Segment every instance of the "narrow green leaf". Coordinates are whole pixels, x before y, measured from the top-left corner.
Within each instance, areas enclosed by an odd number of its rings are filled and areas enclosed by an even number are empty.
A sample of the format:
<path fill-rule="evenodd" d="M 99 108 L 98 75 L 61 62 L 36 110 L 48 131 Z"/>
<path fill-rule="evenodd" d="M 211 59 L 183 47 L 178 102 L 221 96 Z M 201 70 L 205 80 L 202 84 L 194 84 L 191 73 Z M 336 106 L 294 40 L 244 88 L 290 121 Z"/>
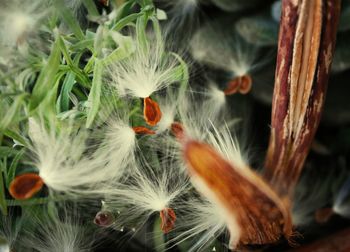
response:
<path fill-rule="evenodd" d="M 74 72 L 69 72 L 66 76 L 63 82 L 61 92 L 58 98 L 58 102 L 59 110 L 60 112 L 65 111 L 67 111 L 69 108 L 69 102 L 70 100 L 69 95 L 75 83 L 75 79 L 76 75 L 75 76 Z"/>
<path fill-rule="evenodd" d="M 87 49 L 91 51 L 92 53 L 93 49 L 94 39 L 85 39 L 73 44 L 69 47 L 71 51 L 78 52 L 79 52 L 83 51 Z"/>
<path fill-rule="evenodd" d="M 14 156 L 18 153 L 18 151 L 11 147 L 4 146 L 0 146 L 0 158 Z"/>
<path fill-rule="evenodd" d="M 162 251 L 166 251 L 166 248 L 164 235 L 160 227 L 161 227 L 161 219 L 158 217 L 155 221 L 153 225 L 153 239 L 156 251 L 160 252 Z"/>
<path fill-rule="evenodd" d="M 1 212 L 5 215 L 7 215 L 7 204 L 5 196 L 5 192 L 3 177 L 3 173 L 1 170 L 0 175 L 0 206 Z"/>
<path fill-rule="evenodd" d="M 89 128 L 92 124 L 96 116 L 99 109 L 102 84 L 102 73 L 103 65 L 101 60 L 97 59 L 95 59 L 94 74 L 92 82 L 92 87 L 88 98 L 89 108 L 90 106 L 87 116 L 86 127 Z"/>
<path fill-rule="evenodd" d="M 179 81 L 180 83 L 180 88 L 179 92 L 180 96 L 185 95 L 185 93 L 188 87 L 189 77 L 189 72 L 188 67 L 186 63 L 179 55 L 175 53 L 171 53 L 171 55 L 172 55 L 179 61 L 180 65 L 179 67 L 175 69 L 174 76 L 174 81 Z M 179 71 L 182 73 L 180 74 L 175 71 Z"/>
<path fill-rule="evenodd" d="M 137 43 L 141 50 L 146 53 L 148 51 L 149 45 L 146 33 L 146 27 L 148 22 L 148 18 L 144 15 L 140 17 L 139 17 L 136 22 L 136 29 L 137 39 Z"/>
<path fill-rule="evenodd" d="M 67 64 L 71 66 L 74 65 L 72 60 L 68 52 L 68 49 L 67 49 L 64 41 L 61 36 L 58 36 L 57 38 L 58 44 L 65 60 L 66 60 Z"/>
<path fill-rule="evenodd" d="M 8 129 L 4 131 L 3 134 L 10 138 L 11 138 L 24 146 L 28 145 L 27 144 L 26 139 L 16 132 L 12 130 Z"/>
<path fill-rule="evenodd" d="M 77 38 L 81 40 L 84 39 L 84 35 L 77 20 L 74 16 L 71 10 L 65 6 L 64 1 L 60 0 L 56 0 L 55 3 L 56 8 L 59 10 L 60 17 L 61 17 L 66 24 L 74 34 Z"/>
<path fill-rule="evenodd" d="M 13 160 L 11 164 L 9 169 L 8 169 L 5 181 L 6 181 L 6 188 L 9 188 L 10 183 L 14 180 L 17 168 L 19 161 L 22 157 L 25 151 L 25 149 L 23 149 L 17 153 L 13 159 Z"/>
<path fill-rule="evenodd" d="M 105 58 L 103 60 L 103 64 L 106 66 L 114 62 L 119 61 L 131 55 L 135 50 L 135 45 L 131 37 L 123 36 L 116 32 L 113 32 L 111 36 L 115 41 L 118 45 L 118 48 L 116 49 L 110 54 Z"/>
<path fill-rule="evenodd" d="M 31 100 L 29 106 L 31 111 L 33 110 L 39 105 L 46 95 L 48 90 L 52 90 L 51 89 L 55 84 L 55 76 L 59 68 L 59 66 L 61 55 L 59 46 L 59 42 L 57 39 L 54 44 L 50 55 L 47 63 L 43 68 L 35 84 L 32 94 Z"/>
<path fill-rule="evenodd" d="M 9 109 L 6 110 L 6 112 L 5 116 L 1 119 L 0 124 L 0 129 L 1 131 L 5 129 L 10 125 L 17 113 L 21 105 L 23 104 L 24 100 L 28 95 L 29 94 L 23 93 L 15 98 L 14 101 Z"/>
<path fill-rule="evenodd" d="M 82 1 L 85 7 L 88 11 L 89 15 L 94 16 L 98 16 L 99 14 L 99 13 L 93 0 L 86 0 Z"/>
<path fill-rule="evenodd" d="M 119 20 L 110 30 L 119 31 L 126 26 L 134 21 L 139 17 L 143 15 L 142 13 L 133 13 Z"/>

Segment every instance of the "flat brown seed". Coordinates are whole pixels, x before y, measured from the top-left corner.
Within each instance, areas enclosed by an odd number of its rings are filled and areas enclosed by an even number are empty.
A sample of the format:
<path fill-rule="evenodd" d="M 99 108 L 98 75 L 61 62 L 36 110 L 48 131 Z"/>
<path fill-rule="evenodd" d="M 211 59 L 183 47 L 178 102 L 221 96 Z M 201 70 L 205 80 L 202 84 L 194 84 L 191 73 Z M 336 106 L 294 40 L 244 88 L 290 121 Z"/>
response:
<path fill-rule="evenodd" d="M 174 228 L 176 219 L 176 215 L 173 209 L 169 208 L 166 208 L 160 211 L 161 225 L 161 229 L 165 234 L 169 232 Z"/>
<path fill-rule="evenodd" d="M 31 197 L 39 191 L 40 191 L 44 183 L 42 179 L 38 174 L 32 173 L 27 173 L 18 176 L 12 181 L 9 188 L 9 192 L 10 194 L 13 198 L 22 200 L 31 198 Z"/>
<path fill-rule="evenodd" d="M 156 132 L 143 126 L 136 126 L 138 127 L 133 127 L 133 129 L 136 134 L 143 135 L 152 135 L 156 133 Z"/>
<path fill-rule="evenodd" d="M 154 126 L 161 120 L 162 114 L 158 103 L 153 100 L 149 97 L 145 98 L 144 99 L 144 116 L 146 123 L 150 125 L 150 126 Z"/>
<path fill-rule="evenodd" d="M 241 77 L 241 83 L 238 91 L 240 92 L 238 93 L 244 94 L 248 94 L 250 91 L 252 87 L 252 80 L 250 76 L 248 75 L 244 75 L 242 76 Z"/>

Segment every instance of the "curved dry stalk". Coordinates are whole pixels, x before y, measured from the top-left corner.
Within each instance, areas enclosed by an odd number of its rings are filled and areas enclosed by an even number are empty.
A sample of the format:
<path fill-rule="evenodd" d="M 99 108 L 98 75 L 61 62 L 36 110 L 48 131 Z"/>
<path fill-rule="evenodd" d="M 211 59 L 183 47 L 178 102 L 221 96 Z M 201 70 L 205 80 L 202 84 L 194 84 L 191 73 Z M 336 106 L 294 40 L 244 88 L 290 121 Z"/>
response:
<path fill-rule="evenodd" d="M 292 194 L 299 177 L 320 121 L 321 115 L 326 93 L 327 85 L 334 48 L 340 9 L 340 0 L 283 0 L 278 49 L 277 63 L 275 77 L 275 84 L 272 108 L 271 135 L 265 165 L 267 178 L 278 192 L 283 195 Z"/>

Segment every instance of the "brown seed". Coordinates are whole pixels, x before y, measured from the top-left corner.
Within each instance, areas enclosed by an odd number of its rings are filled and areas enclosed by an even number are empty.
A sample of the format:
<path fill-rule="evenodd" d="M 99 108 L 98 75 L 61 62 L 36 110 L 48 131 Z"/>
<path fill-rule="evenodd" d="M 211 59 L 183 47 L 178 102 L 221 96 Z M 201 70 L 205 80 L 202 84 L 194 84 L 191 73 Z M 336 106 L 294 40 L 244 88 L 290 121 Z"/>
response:
<path fill-rule="evenodd" d="M 161 229 L 165 234 L 169 232 L 174 228 L 176 219 L 176 215 L 173 209 L 169 208 L 164 208 L 164 209 L 160 211 L 161 225 Z"/>
<path fill-rule="evenodd" d="M 152 135 L 156 133 L 156 132 L 143 126 L 136 126 L 138 127 L 133 127 L 133 129 L 136 134 L 145 135 Z"/>
<path fill-rule="evenodd" d="M 9 188 L 9 192 L 10 194 L 13 198 L 22 200 L 31 198 L 31 197 L 39 191 L 40 191 L 44 183 L 42 179 L 38 174 L 32 173 L 27 173 L 18 176 L 12 181 Z"/>
<path fill-rule="evenodd" d="M 240 77 L 240 86 L 238 91 L 240 92 L 238 93 L 245 94 L 249 93 L 252 87 L 252 80 L 250 76 L 248 75 L 244 75 Z"/>
<path fill-rule="evenodd" d="M 94 219 L 94 223 L 99 226 L 103 227 L 107 227 L 111 225 L 114 221 L 115 219 L 112 213 L 108 211 L 99 211 L 96 215 Z"/>
<path fill-rule="evenodd" d="M 179 122 L 173 122 L 171 125 L 171 131 L 174 136 L 179 140 L 183 139 L 184 135 L 184 130 L 183 125 Z"/>
<path fill-rule="evenodd" d="M 230 95 L 235 94 L 238 92 L 242 94 L 246 94 L 250 92 L 252 85 L 252 81 L 251 77 L 247 74 L 241 76 L 239 76 L 230 81 L 227 85 L 226 89 L 224 90 L 224 94 L 226 95 Z"/>
<path fill-rule="evenodd" d="M 145 98 L 144 99 L 144 116 L 146 123 L 150 125 L 151 126 L 155 126 L 160 120 L 162 116 L 162 114 L 159 106 L 157 102 L 154 101 L 149 97 Z"/>
<path fill-rule="evenodd" d="M 237 77 L 235 78 L 228 83 L 226 89 L 224 89 L 224 94 L 227 95 L 231 95 L 237 93 L 239 89 L 240 85 L 240 77 Z"/>

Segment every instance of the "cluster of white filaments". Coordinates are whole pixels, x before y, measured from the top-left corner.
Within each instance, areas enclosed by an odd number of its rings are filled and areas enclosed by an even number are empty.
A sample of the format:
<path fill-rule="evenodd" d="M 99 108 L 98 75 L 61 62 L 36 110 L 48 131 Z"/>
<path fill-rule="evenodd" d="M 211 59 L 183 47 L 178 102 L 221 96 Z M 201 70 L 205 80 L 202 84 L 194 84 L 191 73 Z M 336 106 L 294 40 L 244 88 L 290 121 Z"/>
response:
<path fill-rule="evenodd" d="M 103 207 L 111 211 L 118 213 L 111 226 L 118 229 L 126 227 L 141 227 L 155 212 L 160 216 L 164 233 L 174 230 L 174 235 L 170 242 L 178 244 L 191 239 L 193 243 L 189 251 L 200 251 L 211 244 L 219 235 L 230 232 L 231 245 L 239 241 L 240 227 L 219 203 L 207 196 L 208 188 L 192 177 L 193 188 L 190 182 L 190 175 L 186 171 L 182 154 L 186 141 L 195 140 L 207 143 L 226 160 L 232 163 L 243 173 L 247 170 L 246 160 L 237 140 L 224 120 L 226 100 L 225 93 L 212 81 L 205 90 L 185 92 L 171 92 L 169 85 L 178 84 L 182 70 L 179 57 L 166 51 L 162 41 L 154 40 L 140 42 L 143 38 L 137 37 L 135 51 L 121 60 L 113 62 L 104 73 L 108 78 L 99 95 L 107 100 L 112 96 L 113 101 L 105 107 L 101 104 L 96 116 L 101 122 L 95 124 L 92 130 L 76 125 L 70 120 L 34 118 L 29 119 L 28 141 L 26 146 L 32 157 L 32 165 L 38 169 L 38 174 L 51 193 L 72 196 L 76 198 L 103 198 Z M 37 221 L 39 235 L 32 238 L 25 243 L 39 251 L 83 251 L 88 247 L 81 225 L 67 215 L 64 221 L 58 219 L 41 221 Z M 253 59 L 240 47 L 229 49 L 227 44 L 209 45 L 200 30 L 194 37 L 191 43 L 192 53 L 195 59 L 202 63 L 212 65 L 230 71 L 236 76 L 244 75 L 252 69 Z M 31 14 L 38 5 L 33 5 L 27 12 L 4 14 L 0 14 L 8 24 L 13 27 L 6 43 L 17 43 L 20 38 L 35 27 L 42 16 L 35 17 Z M 174 2 L 174 8 L 183 13 L 190 13 L 199 5 L 197 0 Z M 178 123 L 178 129 L 184 137 L 178 137 L 174 134 L 163 134 L 172 131 L 173 123 Z M 132 116 L 142 110 L 139 97 L 144 99 L 144 118 Z M 124 108 L 131 104 L 140 107 L 133 111 Z M 139 137 L 139 133 L 143 134 L 148 131 L 149 135 L 157 136 Z M 164 97 L 157 91 L 167 91 Z M 201 192 L 206 198 L 198 194 L 195 190 Z M 104 93 L 107 88 L 110 93 Z"/>
<path fill-rule="evenodd" d="M 54 191 L 69 193 L 77 195 L 86 195 L 104 192 L 101 186 L 107 182 L 111 181 L 120 176 L 120 171 L 117 166 L 109 165 L 104 155 L 93 155 L 89 157 L 85 155 L 89 150 L 87 145 L 88 133 L 86 130 L 77 128 L 73 125 L 62 125 L 58 131 L 53 128 L 59 125 L 51 121 L 51 128 L 46 128 L 41 120 L 30 119 L 29 137 L 31 142 L 30 149 L 35 156 L 34 165 L 39 169 L 39 175 L 47 186 Z"/>
<path fill-rule="evenodd" d="M 257 49 L 252 45 L 247 44 L 242 38 L 236 37 L 232 39 L 214 26 L 206 25 L 197 31 L 190 42 L 192 56 L 199 62 L 224 70 L 232 74 L 232 77 L 243 76 L 256 68 L 256 55 Z M 218 37 L 223 38 L 218 40 Z"/>
<path fill-rule="evenodd" d="M 179 220 L 179 223 L 175 230 L 180 233 L 170 241 L 176 243 L 174 244 L 179 244 L 185 241 L 192 240 L 191 244 L 192 244 L 190 251 L 200 251 L 210 245 L 217 237 L 225 232 L 226 228 L 226 217 L 225 215 L 218 206 L 207 200 L 202 198 L 194 198 L 187 202 L 181 207 L 184 212 L 182 215 L 183 219 Z"/>
<path fill-rule="evenodd" d="M 118 228 L 121 226 L 128 226 L 129 224 L 141 219 L 141 223 L 148 219 L 153 213 L 158 213 L 166 209 L 175 207 L 180 201 L 180 196 L 186 193 L 189 187 L 188 179 L 176 171 L 174 167 L 157 167 L 155 171 L 153 167 L 149 167 L 149 164 L 144 163 L 142 169 L 138 166 L 134 167 L 129 173 L 129 178 L 123 183 L 116 184 L 115 189 L 110 192 L 105 201 L 105 206 L 110 209 L 116 209 L 120 210 L 120 214 L 117 219 L 115 224 Z"/>
<path fill-rule="evenodd" d="M 24 236 L 23 241 L 27 249 L 35 249 L 35 251 L 44 252 L 50 251 L 55 252 L 59 252 L 63 251 L 68 252 L 78 252 L 91 251 L 92 244 L 94 239 L 88 236 L 86 228 L 78 221 L 77 217 L 73 216 L 67 212 L 69 209 L 65 209 L 60 213 L 64 213 L 62 217 L 57 215 L 59 213 L 48 215 L 42 219 L 34 213 L 32 215 L 36 228 L 34 233 L 32 232 L 27 232 L 26 236 Z"/>
<path fill-rule="evenodd" d="M 136 51 L 129 57 L 114 64 L 110 67 L 111 84 L 117 91 L 119 96 L 123 97 L 129 95 L 133 97 L 145 98 L 150 96 L 157 91 L 167 87 L 174 82 L 174 71 L 178 64 L 175 58 L 165 54 L 161 42 L 156 41 L 152 41 L 148 47 L 144 48 L 140 46 L 136 46 Z"/>
<path fill-rule="evenodd" d="M 16 0 L 14 1 L 6 1 L 2 4 L 0 12 L 0 44 L 4 44 L 8 46 L 15 46 L 23 41 L 28 36 L 35 31 L 35 29 L 38 25 L 40 20 L 45 17 L 48 13 L 44 6 L 49 2 L 44 0 L 34 1 L 22 1 Z"/>

